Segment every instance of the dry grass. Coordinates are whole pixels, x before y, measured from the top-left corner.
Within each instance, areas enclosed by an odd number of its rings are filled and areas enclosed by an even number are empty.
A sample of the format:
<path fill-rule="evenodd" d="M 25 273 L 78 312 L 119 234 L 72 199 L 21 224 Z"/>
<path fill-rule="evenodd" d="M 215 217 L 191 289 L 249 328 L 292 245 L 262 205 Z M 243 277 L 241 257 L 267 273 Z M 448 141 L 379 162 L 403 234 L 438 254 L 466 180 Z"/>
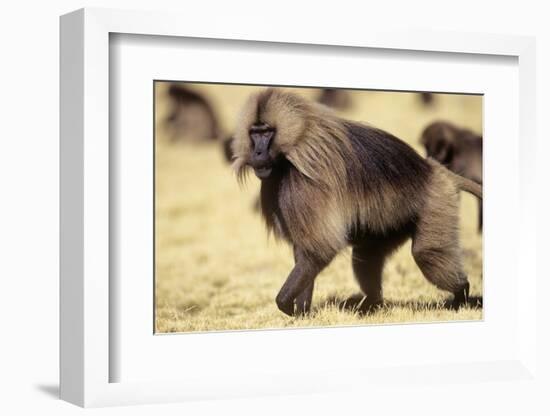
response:
<path fill-rule="evenodd" d="M 430 285 L 421 274 L 410 254 L 410 242 L 402 248 L 388 261 L 384 275 L 385 308 L 369 314 L 360 314 L 355 307 L 359 290 L 351 271 L 349 250 L 341 254 L 317 279 L 312 313 L 308 317 L 290 318 L 278 311 L 274 298 L 293 265 L 292 254 L 288 246 L 268 239 L 260 216 L 252 209 L 259 187 L 259 181 L 252 179 L 246 189 L 240 189 L 229 167 L 223 159 L 221 149 L 215 144 L 168 144 L 160 127 L 157 132 L 156 175 L 156 332 L 173 332 L 367 324 L 482 319 L 482 308 L 472 305 L 453 312 L 445 302 L 452 296 Z M 389 131 L 405 140 L 418 150 L 417 140 L 423 126 L 438 118 L 445 118 L 480 132 L 482 119 L 480 97 L 451 95 L 439 96 L 433 109 L 423 108 L 415 94 L 369 92 L 355 92 L 357 107 L 344 114 L 348 118 L 365 121 Z M 477 205 L 473 197 L 463 193 L 461 212 L 462 218 L 461 228 L 466 270 L 469 275 L 472 295 L 479 298 L 482 293 L 482 240 L 476 231 Z M 203 86 L 197 87 L 207 93 L 220 112 L 223 128 L 230 132 L 235 113 L 253 87 Z M 162 99 L 163 85 L 159 85 L 157 93 L 157 120 L 163 117 L 165 110 Z M 312 96 L 313 89 L 300 92 Z"/>

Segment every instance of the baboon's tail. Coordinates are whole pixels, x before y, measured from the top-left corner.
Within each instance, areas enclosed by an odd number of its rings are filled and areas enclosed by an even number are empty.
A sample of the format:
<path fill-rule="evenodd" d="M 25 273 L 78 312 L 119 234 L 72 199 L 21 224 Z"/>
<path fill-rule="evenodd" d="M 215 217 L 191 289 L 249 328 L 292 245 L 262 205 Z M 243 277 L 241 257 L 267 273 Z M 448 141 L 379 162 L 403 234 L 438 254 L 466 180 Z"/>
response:
<path fill-rule="evenodd" d="M 459 188 L 460 189 L 467 192 L 472 194 L 482 200 L 482 186 L 479 184 L 471 180 L 461 176 L 453 173 L 449 171 L 453 177 Z"/>

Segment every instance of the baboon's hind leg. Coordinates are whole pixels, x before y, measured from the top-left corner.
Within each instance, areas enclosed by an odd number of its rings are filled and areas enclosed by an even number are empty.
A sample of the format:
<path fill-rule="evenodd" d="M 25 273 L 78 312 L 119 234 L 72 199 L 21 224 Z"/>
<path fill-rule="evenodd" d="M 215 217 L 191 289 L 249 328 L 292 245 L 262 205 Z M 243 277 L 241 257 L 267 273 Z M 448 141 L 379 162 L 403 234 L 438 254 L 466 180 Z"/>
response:
<path fill-rule="evenodd" d="M 405 241 L 406 237 L 389 240 L 371 240 L 365 241 L 358 245 L 354 246 L 352 253 L 352 265 L 354 273 L 362 291 L 366 296 L 364 306 L 367 308 L 383 304 L 382 276 L 384 264 L 387 257 Z"/>
<path fill-rule="evenodd" d="M 446 198 L 441 198 L 435 202 L 428 201 L 417 223 L 417 228 L 413 235 L 412 252 L 414 259 L 426 278 L 438 288 L 454 293 L 453 307 L 457 309 L 468 301 L 469 287 L 467 276 L 463 269 L 462 262 L 462 252 L 459 241 L 458 222 L 458 200 L 450 196 Z"/>

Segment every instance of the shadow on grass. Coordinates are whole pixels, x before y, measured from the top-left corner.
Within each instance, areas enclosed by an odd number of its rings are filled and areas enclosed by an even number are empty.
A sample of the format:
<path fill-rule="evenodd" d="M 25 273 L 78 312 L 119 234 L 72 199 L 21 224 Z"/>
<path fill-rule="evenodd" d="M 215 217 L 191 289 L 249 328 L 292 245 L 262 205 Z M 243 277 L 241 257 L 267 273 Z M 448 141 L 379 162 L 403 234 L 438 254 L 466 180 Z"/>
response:
<path fill-rule="evenodd" d="M 395 301 L 387 300 L 381 305 L 372 305 L 367 303 L 364 294 L 355 294 L 348 298 L 344 299 L 337 297 L 331 297 L 321 304 L 319 309 L 330 307 L 336 307 L 343 311 L 350 311 L 362 314 L 373 314 L 380 310 L 396 308 L 405 308 L 414 312 L 418 311 L 437 310 L 454 310 L 452 298 L 442 301 Z M 468 307 L 472 309 L 482 309 L 483 305 L 483 298 L 480 296 L 470 296 L 468 302 Z"/>

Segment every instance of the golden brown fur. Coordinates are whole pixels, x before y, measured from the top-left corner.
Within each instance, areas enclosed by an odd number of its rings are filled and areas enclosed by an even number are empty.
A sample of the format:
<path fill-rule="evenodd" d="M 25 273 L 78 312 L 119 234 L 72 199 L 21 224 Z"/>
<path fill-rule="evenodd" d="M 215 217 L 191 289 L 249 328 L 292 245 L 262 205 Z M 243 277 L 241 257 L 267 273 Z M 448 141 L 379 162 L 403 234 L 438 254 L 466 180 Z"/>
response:
<path fill-rule="evenodd" d="M 315 276 L 340 251 L 349 243 L 354 247 L 353 266 L 357 278 L 370 303 L 378 303 L 382 301 L 381 275 L 385 257 L 409 237 L 413 237 L 413 255 L 428 280 L 442 289 L 459 294 L 468 284 L 462 269 L 458 236 L 458 194 L 460 189 L 481 194 L 480 188 L 450 172 L 434 160 L 425 160 L 402 141 L 383 131 L 339 118 L 326 107 L 280 90 L 268 89 L 250 97 L 240 116 L 233 144 L 234 167 L 240 180 L 244 180 L 253 161 L 255 143 L 250 134 L 252 126 L 265 126 L 274 132 L 274 138 L 269 144 L 269 155 L 274 166 L 272 174 L 262 180 L 261 195 L 262 212 L 269 231 L 293 244 L 297 263 L 277 298 L 278 306 L 286 313 L 292 313 L 291 303 L 304 303 L 304 310 L 308 310 Z"/>

